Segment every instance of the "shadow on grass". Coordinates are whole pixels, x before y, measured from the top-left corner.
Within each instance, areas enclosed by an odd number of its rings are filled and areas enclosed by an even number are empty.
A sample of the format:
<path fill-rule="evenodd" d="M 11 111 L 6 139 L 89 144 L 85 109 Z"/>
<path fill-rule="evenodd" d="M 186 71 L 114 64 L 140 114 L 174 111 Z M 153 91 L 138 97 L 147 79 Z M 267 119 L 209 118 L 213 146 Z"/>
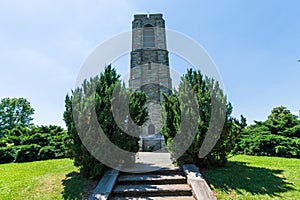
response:
<path fill-rule="evenodd" d="M 62 183 L 64 187 L 63 194 L 63 198 L 67 200 L 73 200 L 84 199 L 88 199 L 89 196 L 93 190 L 96 186 L 98 182 L 98 180 L 84 178 L 80 173 L 76 172 L 72 172 L 68 174 L 67 174 L 65 179 L 62 182 Z"/>
<path fill-rule="evenodd" d="M 290 190 L 294 190 L 293 185 L 290 183 L 286 182 L 285 178 L 281 178 L 283 170 L 275 170 L 250 166 L 247 166 L 246 163 L 240 162 L 229 162 L 225 167 L 216 169 L 210 170 L 205 173 L 205 176 L 209 183 L 213 185 L 215 188 L 220 189 L 228 193 L 229 191 L 234 190 L 238 193 L 242 193 L 242 189 L 252 194 L 252 195 L 259 194 L 266 194 L 270 196 L 279 196 L 279 194 Z"/>

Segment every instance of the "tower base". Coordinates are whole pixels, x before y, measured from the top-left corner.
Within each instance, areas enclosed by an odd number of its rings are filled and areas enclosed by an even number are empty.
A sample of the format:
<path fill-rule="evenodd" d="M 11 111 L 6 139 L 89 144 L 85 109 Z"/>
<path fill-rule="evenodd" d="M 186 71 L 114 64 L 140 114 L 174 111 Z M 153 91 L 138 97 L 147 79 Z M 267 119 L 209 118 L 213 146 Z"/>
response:
<path fill-rule="evenodd" d="M 161 151 L 165 151 L 165 146 L 164 137 L 162 136 L 153 135 L 151 136 L 141 137 L 140 140 L 140 151 L 147 152 Z"/>

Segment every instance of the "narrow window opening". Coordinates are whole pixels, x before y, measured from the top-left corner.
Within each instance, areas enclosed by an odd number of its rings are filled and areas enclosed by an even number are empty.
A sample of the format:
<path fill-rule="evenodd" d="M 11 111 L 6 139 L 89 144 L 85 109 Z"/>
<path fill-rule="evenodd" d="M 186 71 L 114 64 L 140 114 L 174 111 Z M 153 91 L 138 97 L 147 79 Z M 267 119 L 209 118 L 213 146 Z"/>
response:
<path fill-rule="evenodd" d="M 143 47 L 147 48 L 150 47 L 154 47 L 154 28 L 152 26 L 148 25 L 147 27 L 146 25 L 143 29 Z"/>
<path fill-rule="evenodd" d="M 148 127 L 148 134 L 151 135 L 155 134 L 155 126 L 152 124 L 151 123 Z"/>

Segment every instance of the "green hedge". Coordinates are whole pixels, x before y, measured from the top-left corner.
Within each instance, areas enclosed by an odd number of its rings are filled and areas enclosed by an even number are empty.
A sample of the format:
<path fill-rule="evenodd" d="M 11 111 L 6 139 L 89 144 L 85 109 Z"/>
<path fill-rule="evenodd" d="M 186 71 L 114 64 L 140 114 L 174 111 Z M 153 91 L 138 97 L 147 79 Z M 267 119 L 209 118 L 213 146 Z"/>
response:
<path fill-rule="evenodd" d="M 17 162 L 23 162 L 37 160 L 41 160 L 66 157 L 66 150 L 65 143 L 67 135 L 67 132 L 58 126 L 51 125 L 49 126 L 41 126 L 21 127 L 17 127 L 11 130 L 1 130 L 0 145 L 0 163 Z"/>
<path fill-rule="evenodd" d="M 41 146 L 36 144 L 30 144 L 32 145 L 28 145 L 18 146 L 17 149 L 15 157 L 15 162 L 21 162 L 34 161 L 39 160 L 38 155 L 39 152 L 41 148 Z"/>
<path fill-rule="evenodd" d="M 263 156 L 272 156 L 287 157 L 291 157 L 300 158 L 300 138 L 291 138 L 283 136 L 268 134 L 261 134 L 263 135 L 259 135 L 249 136 L 244 138 L 238 143 L 238 147 L 236 148 L 236 152 L 239 153 L 250 155 Z"/>
<path fill-rule="evenodd" d="M 40 160 L 53 159 L 58 157 L 56 154 L 57 150 L 52 146 L 47 146 L 41 147 L 40 145 L 34 144 L 30 144 L 32 145 L 13 146 L 7 147 L 1 147 L 0 150 L 0 164 L 4 163 L 17 162 L 23 162 Z"/>
<path fill-rule="evenodd" d="M 39 160 L 41 160 L 52 159 L 56 157 L 55 152 L 56 152 L 55 148 L 54 148 L 51 146 L 44 146 L 46 147 L 42 147 L 39 151 L 38 156 Z"/>
<path fill-rule="evenodd" d="M 0 150 L 0 164 L 13 162 L 15 160 L 15 156 L 16 150 L 14 147 L 1 147 Z"/>
<path fill-rule="evenodd" d="M 21 145 L 25 145 L 36 144 L 42 146 L 48 146 L 51 139 L 49 136 L 51 136 L 47 133 L 35 133 L 35 134 L 25 138 L 20 142 Z"/>

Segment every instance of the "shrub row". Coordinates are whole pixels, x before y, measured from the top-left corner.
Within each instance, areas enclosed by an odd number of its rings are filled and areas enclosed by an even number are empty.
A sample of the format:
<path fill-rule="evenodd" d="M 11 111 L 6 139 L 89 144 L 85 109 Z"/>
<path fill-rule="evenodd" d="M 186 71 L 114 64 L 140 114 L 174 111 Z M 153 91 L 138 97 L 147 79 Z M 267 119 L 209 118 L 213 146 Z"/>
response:
<path fill-rule="evenodd" d="M 2 137 L 0 137 L 0 163 L 21 162 L 50 159 L 66 157 L 66 150 L 65 143 L 67 135 L 66 131 L 60 127 L 51 125 L 49 126 L 38 126 L 26 127 L 18 126 L 10 130 L 6 129 L 4 130 L 0 130 L 2 134 Z"/>
<path fill-rule="evenodd" d="M 240 153 L 249 155 L 264 156 L 271 156 L 288 157 L 300 158 L 300 138 L 291 138 L 283 136 L 276 135 L 270 134 L 263 134 L 261 135 L 248 136 L 246 137 L 241 139 L 236 149 L 236 153 Z"/>
<path fill-rule="evenodd" d="M 58 156 L 56 154 L 57 150 L 51 146 L 46 146 L 42 147 L 39 145 L 35 144 L 31 144 L 29 145 L 14 146 L 8 147 L 1 147 L 0 150 L 0 163 L 21 162 L 22 162 L 51 159 L 55 158 Z"/>

